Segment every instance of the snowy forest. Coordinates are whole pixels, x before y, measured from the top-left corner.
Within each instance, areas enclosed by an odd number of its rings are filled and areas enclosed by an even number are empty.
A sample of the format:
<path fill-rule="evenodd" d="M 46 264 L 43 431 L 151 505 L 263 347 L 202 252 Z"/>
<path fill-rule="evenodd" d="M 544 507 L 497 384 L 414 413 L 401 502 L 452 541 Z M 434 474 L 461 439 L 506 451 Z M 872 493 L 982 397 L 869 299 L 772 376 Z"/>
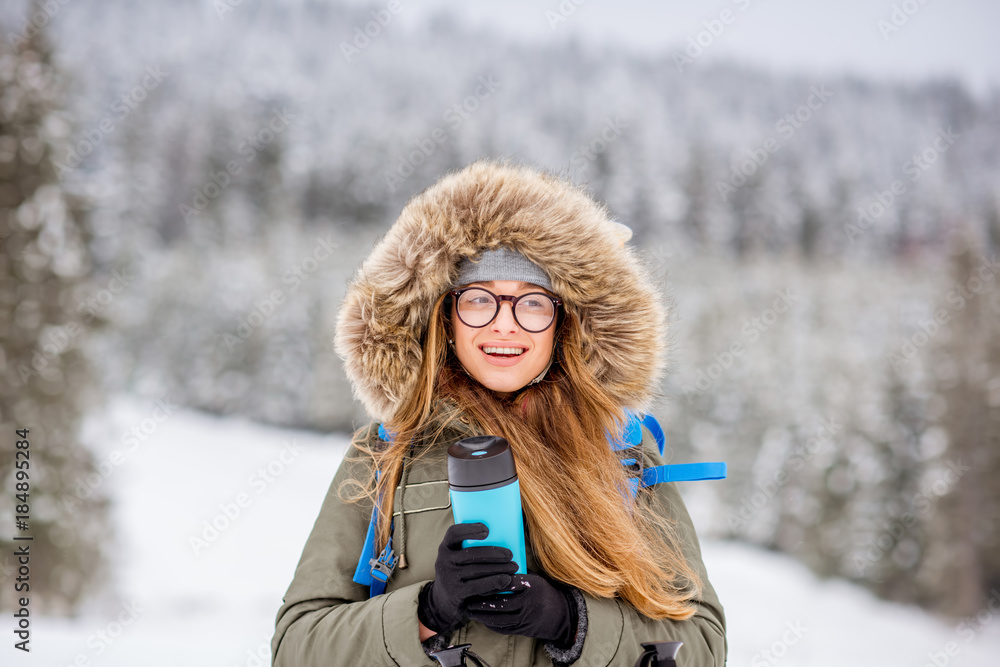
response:
<path fill-rule="evenodd" d="M 1000 584 L 1000 211 L 1000 90 L 976 96 L 952 79 L 897 84 L 848 76 L 807 79 L 731 64 L 682 63 L 670 49 L 655 58 L 577 43 L 527 44 L 461 25 L 443 12 L 418 29 L 399 18 L 367 36 L 363 28 L 380 8 L 316 0 L 274 2 L 118 1 L 4 4 L 0 17 L 0 476 L 0 548 L 13 554 L 15 428 L 29 427 L 36 452 L 31 500 L 38 612 L 69 615 L 104 584 L 109 566 L 97 538 L 108 530 L 106 486 L 83 484 L 102 464 L 80 436 L 84 416 L 120 393 L 276 427 L 345 434 L 367 422 L 332 347 L 334 322 L 347 281 L 408 200 L 446 172 L 484 156 L 511 157 L 583 182 L 625 225 L 670 299 L 672 368 L 655 414 L 665 428 L 670 462 L 725 460 L 728 481 L 684 488 L 692 516 L 706 537 L 745 542 L 793 556 L 818 575 L 858 582 L 886 600 L 916 605 L 952 619 L 976 613 Z M 9 557 L 0 574 L 3 609 L 15 609 Z"/>

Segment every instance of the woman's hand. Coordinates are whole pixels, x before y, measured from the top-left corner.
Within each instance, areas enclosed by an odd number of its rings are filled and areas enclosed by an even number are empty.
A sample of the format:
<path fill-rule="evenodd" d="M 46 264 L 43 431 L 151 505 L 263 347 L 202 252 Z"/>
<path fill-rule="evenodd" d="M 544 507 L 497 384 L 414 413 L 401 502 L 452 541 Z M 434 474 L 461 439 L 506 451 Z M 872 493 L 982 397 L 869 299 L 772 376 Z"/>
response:
<path fill-rule="evenodd" d="M 437 634 L 437 633 L 424 626 L 423 623 L 418 620 L 418 634 L 420 642 L 422 642 L 431 637 Z"/>
<path fill-rule="evenodd" d="M 435 568 L 435 580 L 421 589 L 418 600 L 418 619 L 425 627 L 437 633 L 447 634 L 467 622 L 466 605 L 469 598 L 484 596 L 510 587 L 512 583 L 511 575 L 517 572 L 517 564 L 512 561 L 513 553 L 507 548 L 495 546 L 474 546 L 462 549 L 462 541 L 469 539 L 479 540 L 488 537 L 488 529 L 484 523 L 453 524 L 449 527 L 439 547 Z"/>
<path fill-rule="evenodd" d="M 504 589 L 510 593 L 492 595 L 468 603 L 468 617 L 501 634 L 534 637 L 562 646 L 572 645 L 577 631 L 576 603 L 565 593 L 556 587 L 545 577 L 535 574 L 514 574 L 511 585 Z"/>

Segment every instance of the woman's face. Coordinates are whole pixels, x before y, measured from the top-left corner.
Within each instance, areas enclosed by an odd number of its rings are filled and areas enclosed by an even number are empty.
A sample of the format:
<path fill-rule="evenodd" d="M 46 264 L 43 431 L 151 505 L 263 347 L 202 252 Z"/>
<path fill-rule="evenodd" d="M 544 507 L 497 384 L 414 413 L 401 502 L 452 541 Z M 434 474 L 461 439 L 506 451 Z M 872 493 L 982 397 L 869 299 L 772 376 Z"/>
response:
<path fill-rule="evenodd" d="M 457 315 L 456 299 L 452 299 L 451 320 L 454 331 L 454 347 L 459 360 L 471 376 L 491 390 L 502 393 L 513 392 L 525 386 L 547 367 L 551 357 L 556 326 L 556 321 L 545 330 L 538 333 L 530 333 L 521 328 L 514 319 L 511 302 L 503 302 L 494 320 L 483 327 L 475 328 L 465 325 Z M 531 292 L 552 293 L 537 285 L 518 281 L 488 281 L 473 283 L 467 286 L 484 287 L 495 294 L 519 296 Z M 483 351 L 483 347 L 520 348 L 525 349 L 519 356 L 507 358 L 496 358 Z"/>

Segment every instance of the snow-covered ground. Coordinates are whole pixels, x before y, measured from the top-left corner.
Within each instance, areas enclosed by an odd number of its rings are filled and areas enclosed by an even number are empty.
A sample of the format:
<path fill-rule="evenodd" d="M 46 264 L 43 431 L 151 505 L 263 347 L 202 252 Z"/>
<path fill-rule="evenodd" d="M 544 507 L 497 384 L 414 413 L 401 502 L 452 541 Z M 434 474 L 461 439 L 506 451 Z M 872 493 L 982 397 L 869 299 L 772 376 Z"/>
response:
<path fill-rule="evenodd" d="M 87 434 L 100 460 L 108 460 L 115 448 L 123 454 L 102 484 L 113 498 L 118 540 L 107 545 L 113 561 L 115 591 L 106 605 L 94 605 L 78 619 L 39 618 L 33 623 L 32 654 L 24 656 L 6 646 L 0 663 L 52 667 L 155 667 L 160 666 L 253 667 L 269 664 L 269 643 L 275 615 L 328 486 L 344 452 L 346 438 L 270 428 L 235 419 L 222 419 L 125 397 L 114 401 L 108 414 L 89 420 Z M 794 560 L 739 544 L 706 541 L 703 546 L 712 581 L 726 607 L 730 646 L 729 665 L 843 666 L 994 666 L 1000 655 L 1000 623 L 988 607 L 966 628 L 941 622 L 917 609 L 882 602 L 860 588 L 838 581 L 820 581 Z M 135 426 L 143 439 L 122 441 Z M 224 528 L 206 530 L 206 521 Z"/>

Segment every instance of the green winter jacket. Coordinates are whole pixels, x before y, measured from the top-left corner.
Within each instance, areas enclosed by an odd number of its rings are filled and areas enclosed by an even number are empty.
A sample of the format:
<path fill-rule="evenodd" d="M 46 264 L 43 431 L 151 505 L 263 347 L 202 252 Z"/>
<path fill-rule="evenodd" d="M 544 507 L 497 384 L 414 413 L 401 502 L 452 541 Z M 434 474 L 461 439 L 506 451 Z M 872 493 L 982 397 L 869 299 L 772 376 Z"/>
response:
<path fill-rule="evenodd" d="M 277 616 L 272 651 L 273 667 L 323 667 L 385 665 L 435 665 L 418 638 L 417 598 L 420 588 L 433 579 L 439 543 L 453 519 L 447 483 L 446 448 L 460 438 L 476 435 L 464 417 L 453 421 L 427 450 L 408 464 L 395 495 L 393 544 L 401 558 L 383 594 L 369 600 L 369 589 L 352 581 L 371 515 L 371 503 L 344 504 L 336 491 L 347 478 L 366 479 L 367 467 L 347 460 L 359 453 L 353 444 L 334 478 Z M 683 641 L 677 660 L 682 667 L 717 667 L 725 664 L 727 649 L 724 613 L 703 564 L 695 531 L 675 483 L 665 483 L 639 492 L 658 494 L 678 522 L 678 534 L 684 538 L 684 553 L 704 581 L 697 613 L 687 621 L 653 620 L 644 616 L 622 599 L 597 598 L 584 593 L 588 625 L 580 656 L 573 664 L 584 666 L 634 666 L 645 641 Z M 450 637 L 450 644 L 467 644 L 492 667 L 554 665 L 539 639 L 501 635 L 472 620 Z M 652 435 L 644 427 L 641 459 L 645 467 L 664 463 Z M 369 445 L 378 441 L 377 423 L 362 431 Z M 527 569 L 539 572 L 527 536 Z M 635 448 L 618 452 L 623 457 L 640 458 Z"/>

